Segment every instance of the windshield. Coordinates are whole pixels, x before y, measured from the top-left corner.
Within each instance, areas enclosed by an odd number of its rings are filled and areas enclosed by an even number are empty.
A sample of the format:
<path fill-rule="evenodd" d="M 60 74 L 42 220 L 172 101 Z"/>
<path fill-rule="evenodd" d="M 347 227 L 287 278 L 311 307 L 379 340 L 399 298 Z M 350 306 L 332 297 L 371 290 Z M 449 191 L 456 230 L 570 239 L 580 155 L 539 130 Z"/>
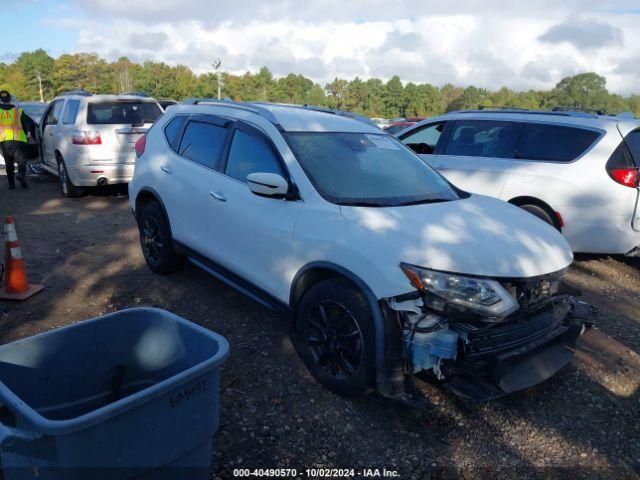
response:
<path fill-rule="evenodd" d="M 139 125 L 147 123 L 153 123 L 162 113 L 161 108 L 154 102 L 128 101 L 109 101 L 107 102 L 94 102 L 88 104 L 87 121 L 88 124 L 124 124 Z"/>
<path fill-rule="evenodd" d="M 409 149 L 388 134 L 296 132 L 284 134 L 291 148 L 312 182 L 321 195 L 333 203 L 349 205 L 395 206 L 426 202 L 454 200 L 460 198 L 458 194 L 450 184 Z"/>

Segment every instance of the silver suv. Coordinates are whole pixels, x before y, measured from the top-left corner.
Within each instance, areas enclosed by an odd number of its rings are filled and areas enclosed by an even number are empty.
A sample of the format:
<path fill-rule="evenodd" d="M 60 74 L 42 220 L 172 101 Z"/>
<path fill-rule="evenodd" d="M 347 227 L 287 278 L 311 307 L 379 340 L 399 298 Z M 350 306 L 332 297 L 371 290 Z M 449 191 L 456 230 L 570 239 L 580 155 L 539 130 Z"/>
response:
<path fill-rule="evenodd" d="M 138 95 L 93 95 L 85 91 L 79 90 L 57 97 L 49 105 L 42 118 L 40 130 L 42 149 L 42 168 L 59 177 L 61 193 L 66 197 L 76 197 L 82 195 L 83 187 L 104 186 L 111 184 L 128 183 L 132 178 L 136 155 L 134 149 L 135 143 L 162 113 L 162 109 L 156 100 Z"/>

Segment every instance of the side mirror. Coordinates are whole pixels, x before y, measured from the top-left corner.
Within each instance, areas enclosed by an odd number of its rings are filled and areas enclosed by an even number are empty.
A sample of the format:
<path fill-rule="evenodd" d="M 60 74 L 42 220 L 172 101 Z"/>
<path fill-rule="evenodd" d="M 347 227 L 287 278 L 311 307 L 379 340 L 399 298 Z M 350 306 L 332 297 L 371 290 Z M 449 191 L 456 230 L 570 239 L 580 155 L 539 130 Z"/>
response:
<path fill-rule="evenodd" d="M 288 182 L 280 175 L 272 173 L 257 172 L 247 175 L 246 179 L 248 187 L 254 194 L 262 196 L 283 196 L 287 195 L 289 188 Z"/>

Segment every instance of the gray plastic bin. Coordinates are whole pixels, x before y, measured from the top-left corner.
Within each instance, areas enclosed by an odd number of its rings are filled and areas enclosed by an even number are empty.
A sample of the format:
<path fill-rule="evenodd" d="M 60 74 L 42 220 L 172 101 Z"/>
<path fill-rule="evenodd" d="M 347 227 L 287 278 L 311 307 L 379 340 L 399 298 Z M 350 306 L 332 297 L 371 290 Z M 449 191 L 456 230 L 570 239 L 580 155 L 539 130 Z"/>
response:
<path fill-rule="evenodd" d="M 211 472 L 212 437 L 218 426 L 219 394 L 219 368 L 228 355 L 228 343 L 223 337 L 164 310 L 152 308 L 134 308 L 113 313 L 0 346 L 0 442 L 2 465 L 5 480 L 38 478 L 43 480 L 146 479 L 208 479 Z"/>

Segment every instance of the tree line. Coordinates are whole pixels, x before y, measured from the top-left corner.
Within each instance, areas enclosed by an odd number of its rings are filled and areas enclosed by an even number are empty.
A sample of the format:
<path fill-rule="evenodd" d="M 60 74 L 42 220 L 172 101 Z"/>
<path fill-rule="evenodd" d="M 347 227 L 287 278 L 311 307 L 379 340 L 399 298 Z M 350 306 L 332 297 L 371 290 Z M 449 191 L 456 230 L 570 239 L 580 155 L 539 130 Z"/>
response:
<path fill-rule="evenodd" d="M 462 88 L 449 84 L 439 87 L 426 83 L 402 83 L 398 75 L 385 82 L 376 78 L 364 80 L 357 77 L 351 80 L 337 78 L 323 86 L 301 75 L 292 73 L 284 77 L 275 78 L 264 66 L 259 72 L 240 75 L 225 73 L 221 75 L 222 96 L 233 100 L 264 101 L 317 105 L 354 111 L 371 117 L 387 117 L 431 116 L 454 110 L 475 109 L 479 106 L 535 109 L 568 108 L 601 110 L 608 113 L 632 112 L 640 118 L 640 95 L 634 94 L 626 97 L 608 92 L 605 78 L 594 73 L 584 73 L 562 79 L 553 89 L 545 91 L 515 91 L 506 87 L 493 91 L 473 86 Z M 192 97 L 216 97 L 219 79 L 215 73 L 195 74 L 188 66 L 180 65 L 172 66 L 162 62 L 145 61 L 141 63 L 133 62 L 126 57 L 110 62 L 93 53 L 64 54 L 52 59 L 42 48 L 36 51 L 21 53 L 13 63 L 0 63 L 0 89 L 7 89 L 24 102 L 40 99 L 40 82 L 45 100 L 67 91 L 83 88 L 94 93 L 125 93 L 139 91 L 154 97 L 181 100 Z"/>

